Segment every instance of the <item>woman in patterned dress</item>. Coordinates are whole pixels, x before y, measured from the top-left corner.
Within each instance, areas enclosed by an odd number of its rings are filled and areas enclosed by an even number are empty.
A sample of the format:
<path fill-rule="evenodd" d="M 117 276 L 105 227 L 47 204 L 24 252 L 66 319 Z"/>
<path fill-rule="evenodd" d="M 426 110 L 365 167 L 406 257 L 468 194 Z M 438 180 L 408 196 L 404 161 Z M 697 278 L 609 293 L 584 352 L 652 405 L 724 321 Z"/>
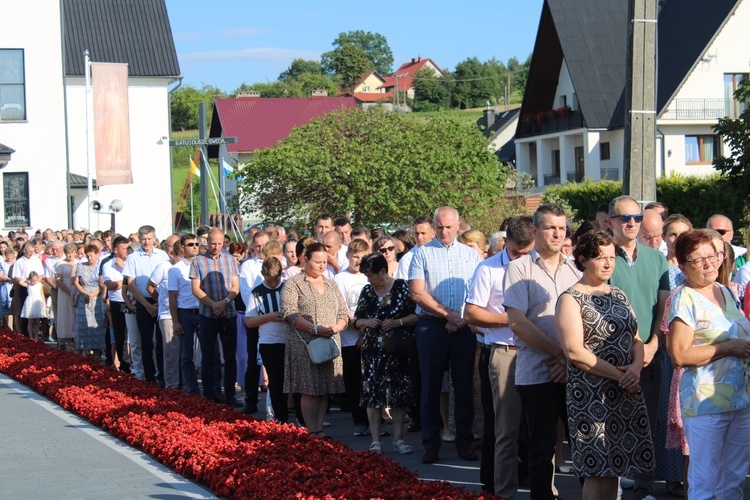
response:
<path fill-rule="evenodd" d="M 628 300 L 622 290 L 607 284 L 615 265 L 615 245 L 610 235 L 601 231 L 591 231 L 580 238 L 574 251 L 575 264 L 583 273 L 581 280 L 561 295 L 557 304 L 555 326 L 562 349 L 568 359 L 567 405 L 574 469 L 579 477 L 584 477 L 583 499 L 617 498 L 617 477 L 648 471 L 654 468 L 654 453 L 644 399 L 639 385 L 644 353 L 643 345 L 637 334 L 637 324 Z"/>
<path fill-rule="evenodd" d="M 84 355 L 91 354 L 95 357 L 99 357 L 105 348 L 105 311 L 96 274 L 96 268 L 100 254 L 99 248 L 95 245 L 85 245 L 86 262 L 79 262 L 76 268 L 76 277 L 74 285 L 79 293 L 76 306 L 76 322 L 75 347 Z"/>
<path fill-rule="evenodd" d="M 316 337 L 334 338 L 340 349 L 339 333 L 348 325 L 349 310 L 336 284 L 323 275 L 327 267 L 328 255 L 324 246 L 319 243 L 312 243 L 304 249 L 305 261 L 304 270 L 286 281 L 281 293 L 281 318 L 287 323 L 283 393 L 301 394 L 301 409 L 308 432 L 320 438 L 331 439 L 322 432 L 323 422 L 328 406 L 328 394 L 345 393 L 342 361 L 340 356 L 329 362 L 319 365 L 314 365 L 307 350 L 307 344 Z"/>
<path fill-rule="evenodd" d="M 414 405 L 410 377 L 408 358 L 401 358 L 395 354 L 386 352 L 385 335 L 387 331 L 414 327 L 418 319 L 415 310 L 416 306 L 411 298 L 408 283 L 402 279 L 395 280 L 389 274 L 389 264 L 385 257 L 379 253 L 372 253 L 364 257 L 360 265 L 360 271 L 366 275 L 369 283 L 362 290 L 354 317 L 354 325 L 363 332 L 361 347 L 362 365 L 362 378 L 361 405 L 366 407 L 371 435 L 373 439 L 370 450 L 380 454 L 382 447 L 379 439 L 380 431 L 381 408 L 390 407 L 393 420 L 393 452 L 404 454 L 412 453 L 412 447 L 402 439 L 406 409 Z"/>

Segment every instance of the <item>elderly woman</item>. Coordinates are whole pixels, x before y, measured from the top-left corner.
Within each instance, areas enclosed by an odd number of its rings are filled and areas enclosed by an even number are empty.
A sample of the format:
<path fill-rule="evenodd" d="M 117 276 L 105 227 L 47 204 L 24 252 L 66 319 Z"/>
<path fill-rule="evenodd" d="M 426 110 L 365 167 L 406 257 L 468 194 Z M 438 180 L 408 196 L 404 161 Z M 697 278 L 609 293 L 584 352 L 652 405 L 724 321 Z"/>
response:
<path fill-rule="evenodd" d="M 667 348 L 675 366 L 685 368 L 680 380 L 679 390 L 683 424 L 691 458 L 688 470 L 688 498 L 702 498 L 739 499 L 743 497 L 743 486 L 750 462 L 750 402 L 747 359 L 750 355 L 750 323 L 743 315 L 728 288 L 716 282 L 719 267 L 724 259 L 723 252 L 718 252 L 709 234 L 703 230 L 697 230 L 682 235 L 676 240 L 675 253 L 680 266 L 686 277 L 685 285 L 674 294 L 668 313 L 669 329 Z"/>
<path fill-rule="evenodd" d="M 402 454 L 412 453 L 412 447 L 402 439 L 406 409 L 414 405 L 411 386 L 408 357 L 400 357 L 394 352 L 386 352 L 387 332 L 399 330 L 411 337 L 411 329 L 417 322 L 416 307 L 411 298 L 408 283 L 404 280 L 394 280 L 388 273 L 388 263 L 382 254 L 372 253 L 363 258 L 359 268 L 369 282 L 362 290 L 354 317 L 354 324 L 363 334 L 361 346 L 362 366 L 362 389 L 361 404 L 366 407 L 372 440 L 370 450 L 380 454 L 382 450 L 380 435 L 381 409 L 390 407 L 393 420 L 393 451 Z"/>
<path fill-rule="evenodd" d="M 592 231 L 581 236 L 574 251 L 575 266 L 583 272 L 582 279 L 561 295 L 557 303 L 555 326 L 562 349 L 568 359 L 567 406 L 574 470 L 579 476 L 584 477 L 583 499 L 617 498 L 617 477 L 649 471 L 654 468 L 654 453 L 644 399 L 639 386 L 644 354 L 643 344 L 637 333 L 637 323 L 629 302 L 622 290 L 608 284 L 616 262 L 615 245 L 610 235 L 602 231 Z"/>
<path fill-rule="evenodd" d="M 378 252 L 383 255 L 388 264 L 388 275 L 393 278 L 395 278 L 398 268 L 397 254 L 398 252 L 398 243 L 397 239 L 391 236 L 380 236 L 373 241 L 372 246 L 373 252 Z"/>
<path fill-rule="evenodd" d="M 281 318 L 287 323 L 283 393 L 301 393 L 301 409 L 308 432 L 320 438 L 329 439 L 322 430 L 324 418 L 328 407 L 328 395 L 345 392 L 342 361 L 340 356 L 326 363 L 318 365 L 313 364 L 307 349 L 307 344 L 317 337 L 333 338 L 341 350 L 338 335 L 348 324 L 349 310 L 336 284 L 323 276 L 329 259 L 325 247 L 319 243 L 312 243 L 304 249 L 305 266 L 303 271 L 286 281 L 281 293 Z"/>
<path fill-rule="evenodd" d="M 99 248 L 95 245 L 86 245 L 84 251 L 87 261 L 78 263 L 76 267 L 74 285 L 78 292 L 76 308 L 76 323 L 75 348 L 85 355 L 91 354 L 95 357 L 100 356 L 105 347 L 105 310 L 100 291 L 97 270 L 97 266 L 100 254 Z"/>

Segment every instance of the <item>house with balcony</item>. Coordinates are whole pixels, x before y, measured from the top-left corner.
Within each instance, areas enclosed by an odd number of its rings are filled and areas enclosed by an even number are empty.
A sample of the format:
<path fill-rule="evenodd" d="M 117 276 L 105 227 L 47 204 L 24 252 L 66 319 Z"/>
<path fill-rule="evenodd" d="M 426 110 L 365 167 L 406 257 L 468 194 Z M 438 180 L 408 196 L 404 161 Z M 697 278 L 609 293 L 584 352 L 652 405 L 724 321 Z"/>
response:
<path fill-rule="evenodd" d="M 626 58 L 629 3 L 618 0 L 545 0 L 543 7 L 515 140 L 517 169 L 534 177 L 538 193 L 550 185 L 584 180 L 621 179 L 623 174 Z M 737 117 L 747 104 L 733 100 L 733 92 L 750 71 L 750 46 L 747 42 L 747 28 L 750 24 L 750 0 L 661 0 L 658 7 L 656 116 L 657 122 L 657 159 L 655 167 L 657 177 L 673 173 L 705 175 L 713 172 L 712 159 L 726 152 L 726 146 L 712 128 L 721 117 Z"/>

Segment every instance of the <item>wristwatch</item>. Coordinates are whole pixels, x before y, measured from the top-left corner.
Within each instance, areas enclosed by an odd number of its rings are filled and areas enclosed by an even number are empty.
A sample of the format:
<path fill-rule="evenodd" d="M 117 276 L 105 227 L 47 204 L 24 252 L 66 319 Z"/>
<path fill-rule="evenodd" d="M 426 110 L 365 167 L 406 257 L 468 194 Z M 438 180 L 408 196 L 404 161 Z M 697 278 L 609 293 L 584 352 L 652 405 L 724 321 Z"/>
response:
<path fill-rule="evenodd" d="M 318 331 L 317 333 L 318 327 L 318 325 L 316 324 L 312 326 L 311 333 L 314 336 L 318 336 Z"/>
<path fill-rule="evenodd" d="M 231 299 L 229 299 L 228 295 L 226 298 L 225 296 L 226 303 L 229 304 L 231 303 Z"/>

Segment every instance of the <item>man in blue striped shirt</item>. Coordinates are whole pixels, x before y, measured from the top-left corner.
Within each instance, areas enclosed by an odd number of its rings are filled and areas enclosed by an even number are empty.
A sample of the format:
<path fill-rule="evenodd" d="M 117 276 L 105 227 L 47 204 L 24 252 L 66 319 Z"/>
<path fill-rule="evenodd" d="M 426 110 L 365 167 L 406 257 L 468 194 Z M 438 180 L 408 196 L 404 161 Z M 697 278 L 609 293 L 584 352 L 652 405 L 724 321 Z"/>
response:
<path fill-rule="evenodd" d="M 415 253 L 410 268 L 409 275 L 412 297 L 422 310 L 415 330 L 422 383 L 421 401 L 422 439 L 425 452 L 422 458 L 423 463 L 436 463 L 441 442 L 439 402 L 444 371 L 450 367 L 455 396 L 456 445 L 459 457 L 466 460 L 477 460 L 478 456 L 472 447 L 473 398 L 472 385 L 476 344 L 475 336 L 463 319 L 463 308 L 470 280 L 480 260 L 478 254 L 472 249 L 456 240 L 459 227 L 459 214 L 454 208 L 445 206 L 438 209 L 435 213 L 434 219 L 436 238 L 419 248 Z"/>

